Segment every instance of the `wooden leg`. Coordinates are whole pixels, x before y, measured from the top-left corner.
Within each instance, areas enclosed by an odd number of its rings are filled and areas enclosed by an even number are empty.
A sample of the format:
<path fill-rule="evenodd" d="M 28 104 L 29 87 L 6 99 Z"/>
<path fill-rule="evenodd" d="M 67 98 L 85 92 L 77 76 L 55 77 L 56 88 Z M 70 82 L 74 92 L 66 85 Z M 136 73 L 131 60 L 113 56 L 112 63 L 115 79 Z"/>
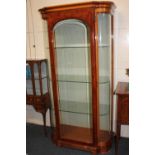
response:
<path fill-rule="evenodd" d="M 44 128 L 44 132 L 45 136 L 47 136 L 46 123 L 46 113 L 42 113 L 43 117 Z"/>
<path fill-rule="evenodd" d="M 118 155 L 119 154 L 118 149 L 119 145 L 120 133 L 120 124 L 117 125 L 117 126 L 115 140 L 115 155 Z"/>

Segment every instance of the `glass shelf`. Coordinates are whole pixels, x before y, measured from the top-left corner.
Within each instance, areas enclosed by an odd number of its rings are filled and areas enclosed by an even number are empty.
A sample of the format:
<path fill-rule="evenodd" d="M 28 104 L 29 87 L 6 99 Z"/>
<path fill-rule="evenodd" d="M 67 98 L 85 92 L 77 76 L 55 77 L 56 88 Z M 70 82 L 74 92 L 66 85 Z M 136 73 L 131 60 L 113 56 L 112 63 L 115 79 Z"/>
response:
<path fill-rule="evenodd" d="M 27 88 L 26 92 L 27 90 L 27 95 L 33 95 L 33 89 L 31 88 Z M 40 90 L 41 89 L 36 89 L 35 92 L 36 90 L 36 95 L 41 95 Z M 45 89 L 43 89 L 43 95 L 47 93 L 48 91 Z"/>
<path fill-rule="evenodd" d="M 33 89 L 31 88 L 27 88 L 26 91 L 27 91 L 27 95 L 33 95 Z"/>
<path fill-rule="evenodd" d="M 39 79 L 39 74 L 38 73 L 34 73 L 34 77 L 35 79 Z M 46 78 L 48 76 L 45 74 L 41 74 L 41 78 Z"/>
<path fill-rule="evenodd" d="M 91 83 L 91 81 L 90 77 L 86 76 L 78 75 L 59 75 L 58 78 L 58 82 L 70 82 L 85 83 Z M 109 83 L 109 77 L 107 76 L 102 76 L 98 77 L 100 78 L 99 84 Z"/>
<path fill-rule="evenodd" d="M 26 80 L 32 80 L 32 78 L 30 77 L 27 78 L 26 76 Z"/>
<path fill-rule="evenodd" d="M 72 113 L 83 114 L 89 115 L 92 114 L 91 107 L 90 108 L 90 103 L 84 103 L 73 101 L 66 101 L 63 100 L 59 101 L 59 111 L 64 112 Z M 109 114 L 109 105 L 101 104 L 100 107 L 100 116 L 105 116 Z"/>
<path fill-rule="evenodd" d="M 45 76 L 41 77 L 41 79 L 46 79 L 47 77 L 48 76 Z M 39 78 L 35 78 L 35 80 L 41 80 Z"/>
<path fill-rule="evenodd" d="M 90 48 L 90 45 L 86 45 L 78 44 L 80 45 L 76 44 L 78 45 L 74 44 L 76 45 L 59 45 L 53 48 L 56 48 L 54 49 L 65 48 Z M 110 47 L 110 45 L 108 44 L 100 44 L 99 47 Z"/>
<path fill-rule="evenodd" d="M 108 44 L 102 44 L 97 46 L 100 48 L 109 47 L 111 46 Z"/>
<path fill-rule="evenodd" d="M 54 47 L 55 49 L 60 48 L 90 48 L 90 45 L 85 45 L 79 44 L 81 45 L 76 44 L 74 45 L 56 45 L 58 46 Z"/>
<path fill-rule="evenodd" d="M 74 47 L 55 47 L 55 49 L 65 49 L 69 48 L 67 49 L 72 48 L 89 48 L 91 47 L 83 46 L 84 47 L 80 46 L 82 47 L 76 46 Z"/>
<path fill-rule="evenodd" d="M 42 79 L 48 78 L 47 75 L 42 75 L 41 78 Z M 32 80 L 32 77 L 28 77 L 30 78 L 26 78 L 26 80 Z M 39 77 L 35 77 L 34 79 L 36 80 L 40 80 Z"/>
<path fill-rule="evenodd" d="M 33 90 L 32 81 L 31 79 L 26 81 L 26 85 L 27 95 L 32 95 L 33 94 Z M 40 81 L 42 82 L 42 86 L 43 94 L 47 93 L 48 92 L 47 83 L 47 78 L 44 78 Z M 35 81 L 35 87 L 36 95 L 41 95 L 40 88 L 40 86 L 39 79 L 35 79 L 34 83 Z"/>

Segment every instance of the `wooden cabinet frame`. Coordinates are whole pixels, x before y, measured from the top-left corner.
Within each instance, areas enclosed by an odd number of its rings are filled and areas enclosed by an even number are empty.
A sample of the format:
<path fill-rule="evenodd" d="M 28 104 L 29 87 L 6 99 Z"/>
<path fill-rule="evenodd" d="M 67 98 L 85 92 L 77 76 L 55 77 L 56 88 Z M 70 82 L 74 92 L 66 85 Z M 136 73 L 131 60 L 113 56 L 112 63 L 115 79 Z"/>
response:
<path fill-rule="evenodd" d="M 48 109 L 49 109 L 50 123 L 51 126 L 51 102 L 49 90 L 49 81 L 48 74 L 47 70 L 46 71 L 46 75 L 47 83 L 46 81 L 47 92 L 43 93 L 43 87 L 45 87 L 45 83 L 43 86 L 42 78 L 43 79 L 41 74 L 42 74 L 41 64 L 44 63 L 46 64 L 46 69 L 47 69 L 47 59 L 28 59 L 30 60 L 26 60 L 26 64 L 29 66 L 30 76 L 28 79 L 26 78 L 27 82 L 29 79 L 32 83 L 32 94 L 29 94 L 27 91 L 27 85 L 26 88 L 26 104 L 28 105 L 32 105 L 34 107 L 35 111 L 41 113 L 43 117 L 44 131 L 44 133 L 47 137 L 46 124 L 46 114 Z M 38 89 L 40 93 L 38 95 L 37 92 L 37 85 L 35 83 L 36 78 L 38 80 L 39 84 L 39 89 Z M 36 75 L 34 68 L 35 64 L 36 65 L 38 69 L 37 72 L 38 76 L 39 77 L 35 78 L 35 73 Z"/>
<path fill-rule="evenodd" d="M 98 152 L 104 152 L 108 151 L 111 145 L 111 137 L 110 137 L 108 141 L 104 142 L 105 141 L 99 142 L 100 137 L 99 124 L 99 88 L 98 83 L 99 79 L 98 48 L 98 29 L 97 14 L 100 13 L 104 13 L 111 14 L 112 18 L 111 17 L 112 29 L 111 31 L 113 36 L 113 14 L 115 7 L 114 3 L 112 2 L 88 2 L 86 3 L 80 3 L 65 5 L 46 7 L 39 10 L 42 15 L 42 19 L 47 20 L 48 26 L 48 30 L 49 44 L 50 54 L 51 72 L 52 76 L 53 94 L 54 103 L 55 111 L 56 129 L 54 133 L 54 140 L 57 145 L 70 147 L 77 148 L 85 150 L 90 151 L 95 154 Z M 72 140 L 62 139 L 60 136 L 60 129 L 61 131 L 60 122 L 58 98 L 58 86 L 56 72 L 56 61 L 54 51 L 54 35 L 53 30 L 54 26 L 60 21 L 65 20 L 67 19 L 75 19 L 80 20 L 89 28 L 90 32 L 90 37 L 91 59 L 92 93 L 92 109 L 93 107 L 92 116 L 92 127 L 93 143 L 85 143 L 73 141 Z M 111 67 L 112 72 L 111 79 L 111 87 L 110 89 L 112 95 L 113 93 L 113 66 L 114 62 L 113 57 L 114 50 L 113 45 L 113 37 L 112 37 L 111 42 L 112 44 L 111 48 L 112 52 Z M 111 94 L 111 110 L 112 112 L 113 110 L 113 97 Z M 112 136 L 112 128 L 113 116 L 111 111 L 111 113 L 111 134 Z"/>

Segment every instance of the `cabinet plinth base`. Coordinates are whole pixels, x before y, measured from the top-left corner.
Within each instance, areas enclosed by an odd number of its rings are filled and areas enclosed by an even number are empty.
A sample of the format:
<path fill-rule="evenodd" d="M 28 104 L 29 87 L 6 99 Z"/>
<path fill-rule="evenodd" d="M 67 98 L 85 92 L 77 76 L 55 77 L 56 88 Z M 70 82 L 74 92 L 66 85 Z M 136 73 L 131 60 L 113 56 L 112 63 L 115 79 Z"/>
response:
<path fill-rule="evenodd" d="M 92 144 L 92 137 L 91 133 L 92 133 L 91 129 L 87 128 L 73 126 L 67 125 L 62 125 L 61 128 L 61 137 L 59 140 L 56 136 L 56 130 L 53 131 L 52 137 L 52 141 L 57 145 L 61 147 L 66 147 L 78 149 L 91 152 L 95 155 L 97 153 L 104 153 L 108 152 L 111 147 L 112 143 L 112 137 L 110 133 L 109 135 L 109 132 L 101 130 L 100 130 L 98 143 L 97 146 Z"/>

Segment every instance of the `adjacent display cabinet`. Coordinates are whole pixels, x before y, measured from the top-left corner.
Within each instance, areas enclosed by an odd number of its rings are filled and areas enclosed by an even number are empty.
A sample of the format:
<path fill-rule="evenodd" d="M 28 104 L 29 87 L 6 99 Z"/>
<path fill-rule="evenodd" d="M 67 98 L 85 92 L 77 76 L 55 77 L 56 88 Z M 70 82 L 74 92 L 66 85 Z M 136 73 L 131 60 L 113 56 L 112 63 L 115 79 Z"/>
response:
<path fill-rule="evenodd" d="M 28 105 L 32 105 L 36 111 L 41 113 L 43 116 L 44 127 L 44 131 L 45 135 L 47 134 L 46 129 L 46 113 L 49 108 L 50 113 L 51 111 L 51 102 L 49 92 L 49 80 L 48 75 L 47 60 L 45 59 L 42 59 L 38 60 L 27 60 L 26 63 L 26 104 Z M 51 117 L 51 114 L 50 115 Z"/>
<path fill-rule="evenodd" d="M 117 120 L 116 125 L 116 129 L 115 146 L 115 155 L 119 155 L 119 150 L 118 148 L 121 130 L 121 125 L 129 125 L 129 83 L 127 82 L 118 82 L 117 87 L 115 93 L 117 96 L 117 113 L 116 111 L 117 115 L 116 120 Z M 128 76 L 129 74 L 129 70 L 127 70 Z"/>
<path fill-rule="evenodd" d="M 46 7 L 39 10 L 41 13 L 43 19 L 47 20 L 48 26 L 49 45 L 53 94 L 55 118 L 55 129 L 52 135 L 52 138 L 57 145 L 80 149 L 92 152 L 94 154 L 106 152 L 110 149 L 112 142 L 112 126 L 113 96 L 112 98 L 113 90 L 113 16 L 115 6 L 113 2 L 105 2 L 92 2 Z"/>

